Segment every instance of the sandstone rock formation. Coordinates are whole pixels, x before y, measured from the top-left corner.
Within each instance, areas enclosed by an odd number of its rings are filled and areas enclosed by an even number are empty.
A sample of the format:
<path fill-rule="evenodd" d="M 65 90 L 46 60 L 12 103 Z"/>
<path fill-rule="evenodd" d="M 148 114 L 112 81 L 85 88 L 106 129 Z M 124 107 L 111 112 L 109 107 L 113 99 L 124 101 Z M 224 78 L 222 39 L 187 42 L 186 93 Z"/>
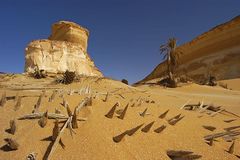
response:
<path fill-rule="evenodd" d="M 180 62 L 179 67 L 175 72 L 180 75 L 185 75 L 199 82 L 204 79 L 208 79 L 209 75 L 215 76 L 217 80 L 236 78 L 240 77 L 240 16 L 238 16 L 228 22 L 217 26 L 195 38 L 195 39 L 180 46 L 176 49 L 183 51 L 183 54 L 180 58 Z M 160 64 L 145 78 L 139 83 L 144 82 L 154 79 L 162 77 L 166 74 L 167 66 L 166 62 Z"/>
<path fill-rule="evenodd" d="M 55 23 L 52 27 L 52 33 L 49 39 L 37 40 L 33 41 L 29 44 L 25 50 L 25 72 L 30 72 L 37 66 L 40 70 L 44 70 L 48 73 L 62 73 L 66 71 L 66 70 L 73 71 L 80 75 L 93 76 L 102 76 L 102 73 L 95 67 L 94 63 L 89 56 L 87 52 L 87 42 L 89 34 L 88 30 L 72 22 L 62 21 Z"/>

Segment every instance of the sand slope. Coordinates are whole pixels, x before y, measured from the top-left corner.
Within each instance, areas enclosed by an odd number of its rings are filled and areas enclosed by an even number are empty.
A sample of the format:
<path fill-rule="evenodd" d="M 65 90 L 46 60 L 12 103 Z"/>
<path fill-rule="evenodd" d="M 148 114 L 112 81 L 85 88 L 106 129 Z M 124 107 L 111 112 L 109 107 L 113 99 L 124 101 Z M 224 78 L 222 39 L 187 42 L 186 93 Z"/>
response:
<path fill-rule="evenodd" d="M 224 131 L 223 128 L 240 125 L 240 118 L 231 114 L 223 113 L 212 117 L 204 113 L 200 113 L 196 111 L 188 111 L 179 109 L 187 100 L 191 99 L 191 103 L 197 103 L 202 100 L 206 103 L 213 103 L 220 106 L 240 116 L 240 91 L 229 90 L 218 87 L 213 87 L 201 86 L 193 84 L 174 89 L 165 89 L 158 86 L 147 86 L 131 87 L 114 80 L 107 79 L 87 78 L 83 78 L 80 82 L 69 85 L 57 85 L 51 84 L 52 79 L 36 80 L 19 75 L 16 76 L 1 78 L 0 87 L 1 85 L 0 96 L 5 90 L 8 96 L 14 96 L 18 93 L 22 97 L 22 106 L 18 111 L 14 111 L 15 100 L 8 100 L 6 105 L 0 108 L 0 124 L 1 128 L 0 135 L 0 159 L 24 159 L 29 153 L 34 152 L 38 153 L 38 159 L 42 159 L 50 143 L 47 139 L 52 133 L 52 129 L 54 125 L 54 120 L 49 120 L 45 128 L 41 128 L 38 124 L 38 120 L 17 120 L 18 129 L 15 136 L 4 131 L 9 128 L 9 120 L 31 113 L 43 89 L 46 88 L 46 95 L 40 108 L 41 113 L 47 111 L 52 112 L 57 108 L 65 115 L 67 110 L 61 105 L 62 99 L 58 93 L 54 102 L 47 102 L 52 93 L 53 89 L 64 90 L 64 96 L 72 110 L 87 96 L 97 96 L 93 101 L 92 106 L 85 107 L 80 112 L 80 117 L 86 117 L 87 121 L 79 122 L 79 128 L 74 130 L 77 132 L 71 137 L 69 130 L 65 130 L 62 140 L 67 148 L 63 149 L 59 145 L 53 154 L 52 159 L 89 159 L 93 160 L 98 159 L 136 159 L 140 160 L 155 159 L 170 159 L 166 154 L 166 150 L 170 149 L 175 150 L 188 150 L 192 151 L 196 154 L 202 155 L 202 159 L 212 159 L 231 160 L 238 159 L 235 155 L 240 156 L 240 140 L 236 138 L 234 155 L 226 152 L 232 142 L 226 142 L 221 138 L 217 138 L 212 147 L 206 144 L 203 137 L 207 135 Z M 121 133 L 142 124 L 148 124 L 153 121 L 155 122 L 149 132 L 145 133 L 139 130 L 133 136 L 125 136 L 121 142 L 115 143 L 112 138 Z M 121 104 L 117 109 L 123 109 L 129 102 L 129 106 L 124 120 L 118 119 L 116 112 L 113 118 L 109 119 L 104 116 L 112 107 L 117 101 Z M 3 147 L 5 144 L 4 138 L 15 138 L 20 145 L 19 149 L 15 151 L 8 151 Z M 173 126 L 167 123 L 168 119 L 180 113 L 185 116 L 180 122 Z M 91 94 L 84 94 L 80 95 L 76 92 L 89 85 L 91 88 Z M 167 126 L 163 132 L 159 133 L 152 131 L 163 124 Z M 216 130 L 212 132 L 203 128 L 202 125 L 210 125 L 216 127 Z M 169 109 L 170 110 L 165 119 L 158 118 L 159 115 Z M 142 117 L 138 114 L 148 108 L 149 115 Z M 226 123 L 222 120 L 237 119 L 230 123 Z M 109 97 L 107 102 L 103 102 L 108 91 Z M 73 95 L 68 95 L 69 90 L 74 90 Z M 142 101 L 142 105 L 138 106 L 140 98 Z M 135 102 L 135 107 L 130 106 Z"/>

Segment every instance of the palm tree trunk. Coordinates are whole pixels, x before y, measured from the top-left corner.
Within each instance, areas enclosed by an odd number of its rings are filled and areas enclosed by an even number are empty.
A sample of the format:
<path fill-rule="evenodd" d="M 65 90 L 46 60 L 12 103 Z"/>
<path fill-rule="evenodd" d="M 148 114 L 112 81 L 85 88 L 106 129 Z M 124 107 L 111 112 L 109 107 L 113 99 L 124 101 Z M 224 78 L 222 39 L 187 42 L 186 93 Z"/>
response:
<path fill-rule="evenodd" d="M 169 53 L 167 62 L 168 68 L 168 76 L 171 81 L 173 80 L 173 76 L 171 68 L 171 62 L 170 55 Z"/>

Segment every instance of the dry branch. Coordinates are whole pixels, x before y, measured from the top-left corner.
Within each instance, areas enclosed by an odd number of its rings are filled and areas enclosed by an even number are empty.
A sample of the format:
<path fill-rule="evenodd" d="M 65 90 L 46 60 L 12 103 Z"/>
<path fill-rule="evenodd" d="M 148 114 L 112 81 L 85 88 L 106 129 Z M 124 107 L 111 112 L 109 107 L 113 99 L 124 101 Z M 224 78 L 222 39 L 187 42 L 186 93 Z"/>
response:
<path fill-rule="evenodd" d="M 113 141 L 117 143 L 118 143 L 124 138 L 127 133 L 127 131 L 124 132 L 118 135 L 113 137 Z"/>
<path fill-rule="evenodd" d="M 216 127 L 203 125 L 202 127 L 208 130 L 213 131 L 217 128 Z"/>
<path fill-rule="evenodd" d="M 119 106 L 119 103 L 118 102 L 114 104 L 114 105 L 105 116 L 105 117 L 109 118 L 112 118 L 115 112 L 117 106 Z"/>
<path fill-rule="evenodd" d="M 46 111 L 40 119 L 39 119 L 38 123 L 43 129 L 45 127 L 48 121 L 48 111 Z"/>
<path fill-rule="evenodd" d="M 172 120 L 180 118 L 181 114 L 179 114 L 169 119 L 168 122 L 172 121 Z"/>
<path fill-rule="evenodd" d="M 12 150 L 17 150 L 19 147 L 19 145 L 16 140 L 15 140 L 11 138 L 5 138 L 7 139 L 3 139 L 7 142 L 7 146 Z"/>
<path fill-rule="evenodd" d="M 180 109 L 184 109 L 185 105 L 187 105 L 191 100 L 190 99 L 180 107 Z"/>
<path fill-rule="evenodd" d="M 159 116 L 159 118 L 163 119 L 163 117 L 164 119 L 169 111 L 169 108 L 168 110 L 164 112 L 164 113 Z"/>
<path fill-rule="evenodd" d="M 118 118 L 123 120 L 126 114 L 127 109 L 128 109 L 129 104 L 128 103 L 122 112 L 118 117 Z"/>
<path fill-rule="evenodd" d="M 198 159 L 202 157 L 201 155 L 193 154 L 193 152 L 191 151 L 181 151 L 183 150 L 176 151 L 172 150 L 168 150 L 167 153 L 168 157 L 172 159 L 173 160 L 177 159 L 181 160 L 179 159 L 184 160 L 189 160 Z"/>
<path fill-rule="evenodd" d="M 58 91 L 56 90 L 54 90 L 50 98 L 49 97 L 49 102 L 53 102 Z"/>
<path fill-rule="evenodd" d="M 234 152 L 235 141 L 233 141 L 233 142 L 229 148 L 227 152 L 231 154 L 235 153 Z"/>
<path fill-rule="evenodd" d="M 59 134 L 60 130 L 59 126 L 59 122 L 58 119 L 56 119 L 54 127 L 52 133 L 52 138 L 51 136 L 52 141 L 55 141 L 57 137 Z"/>
<path fill-rule="evenodd" d="M 35 113 L 39 112 L 39 109 L 42 101 L 43 95 L 44 94 L 40 95 L 36 104 L 34 107 L 33 113 Z"/>
<path fill-rule="evenodd" d="M 180 117 L 176 119 L 174 119 L 170 121 L 169 122 L 170 125 L 174 125 L 184 118 L 184 116 Z"/>
<path fill-rule="evenodd" d="M 159 133 L 163 131 L 166 127 L 166 125 L 163 125 L 154 130 L 154 132 Z"/>
<path fill-rule="evenodd" d="M 127 131 L 127 135 L 130 136 L 131 136 L 139 130 L 144 124 L 142 124 L 138 126 Z"/>
<path fill-rule="evenodd" d="M 82 100 L 78 106 L 76 108 L 76 114 L 78 115 L 82 107 L 85 107 L 89 105 L 91 103 L 88 103 L 92 100 L 88 97 L 86 97 L 86 98 Z"/>
<path fill-rule="evenodd" d="M 28 114 L 18 118 L 18 120 L 33 119 L 38 119 L 42 117 L 44 113 L 42 112 L 40 113 L 36 113 Z M 68 117 L 66 115 L 53 113 L 48 113 L 48 119 L 67 119 Z"/>
<path fill-rule="evenodd" d="M 204 139 L 208 141 L 211 139 L 213 139 L 225 136 L 226 135 L 232 135 L 232 134 L 236 135 L 240 133 L 240 132 L 230 131 L 225 131 L 227 132 L 222 132 L 209 135 L 205 136 L 204 135 Z"/>
<path fill-rule="evenodd" d="M 16 121 L 14 120 L 10 120 L 10 133 L 14 135 L 17 129 Z"/>
<path fill-rule="evenodd" d="M 105 98 L 103 101 L 103 102 L 107 102 L 109 94 L 108 91 Z"/>
<path fill-rule="evenodd" d="M 217 111 L 210 114 L 211 117 L 213 117 L 219 113 L 222 113 L 220 112 L 224 111 L 224 109 L 221 109 Z"/>
<path fill-rule="evenodd" d="M 140 112 L 140 116 L 144 117 L 146 114 L 148 108 L 146 108 L 141 114 Z"/>
<path fill-rule="evenodd" d="M 239 126 L 235 126 L 224 128 L 224 130 L 229 131 L 231 131 L 235 129 L 240 128 L 240 124 Z"/>
<path fill-rule="evenodd" d="M 18 97 L 16 104 L 14 108 L 15 112 L 16 111 L 21 108 L 22 104 L 21 101 L 22 97 Z"/>
<path fill-rule="evenodd" d="M 120 94 L 116 94 L 118 95 L 122 98 L 125 99 L 125 97 L 119 93 Z"/>
<path fill-rule="evenodd" d="M 73 129 L 74 129 L 78 128 L 77 117 L 77 107 L 76 109 L 75 107 L 74 112 L 72 119 L 72 125 Z"/>
<path fill-rule="evenodd" d="M 70 117 L 69 117 L 60 131 L 55 141 L 53 141 L 53 143 L 48 154 L 46 155 L 44 159 L 48 160 L 49 158 L 50 160 L 53 153 L 57 148 L 57 144 L 58 145 L 61 138 L 62 134 L 66 128 L 71 119 Z"/>
<path fill-rule="evenodd" d="M 0 101 L 0 106 L 2 107 L 6 104 L 7 100 L 6 97 L 6 93 L 5 91 L 2 95 L 2 97 Z"/>
<path fill-rule="evenodd" d="M 153 125 L 155 121 L 154 121 L 152 122 L 151 122 L 141 129 L 141 131 L 146 133 L 149 132 L 149 131 Z"/>
<path fill-rule="evenodd" d="M 224 120 L 224 122 L 229 123 L 230 123 L 236 120 L 237 119 L 231 119 L 229 120 Z"/>

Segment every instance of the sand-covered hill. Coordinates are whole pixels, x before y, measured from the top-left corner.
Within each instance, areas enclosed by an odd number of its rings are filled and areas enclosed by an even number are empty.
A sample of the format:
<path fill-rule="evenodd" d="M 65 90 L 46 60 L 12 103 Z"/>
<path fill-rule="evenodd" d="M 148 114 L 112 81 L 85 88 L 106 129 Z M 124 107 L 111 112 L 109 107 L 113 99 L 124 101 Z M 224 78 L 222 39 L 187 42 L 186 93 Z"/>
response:
<path fill-rule="evenodd" d="M 185 75 L 193 79 L 198 82 L 204 81 L 206 79 L 211 75 L 215 77 L 218 80 L 223 80 L 236 78 L 240 78 L 240 17 L 239 15 L 231 20 L 225 23 L 219 25 L 202 34 L 190 41 L 178 47 L 177 50 L 179 50 L 183 53 L 180 57 L 179 62 L 179 66 L 175 73 L 181 75 Z M 166 72 L 167 68 L 167 64 L 165 62 L 160 64 L 146 77 L 140 82 L 148 81 L 157 78 L 162 77 Z"/>
<path fill-rule="evenodd" d="M 192 157 L 209 160 L 237 160 L 240 155 L 240 142 L 239 138 L 240 112 L 240 91 L 226 89 L 219 87 L 200 86 L 195 84 L 190 84 L 174 89 L 163 88 L 159 86 L 154 86 L 144 85 L 137 87 L 132 87 L 117 81 L 105 78 L 89 77 L 84 77 L 70 85 L 54 84 L 52 78 L 49 78 L 37 80 L 23 75 L 3 75 L 0 80 L 0 96 L 6 93 L 7 101 L 4 105 L 0 107 L 0 124 L 1 128 L 0 135 L 0 159 L 25 159 L 27 155 L 33 152 L 37 154 L 37 159 L 42 159 L 50 149 L 52 132 L 55 120 L 49 118 L 45 127 L 41 128 L 38 123 L 38 119 L 26 120 L 18 120 L 18 118 L 31 113 L 40 96 L 46 92 L 42 98 L 38 113 L 48 111 L 48 114 L 57 112 L 67 116 L 66 106 L 61 105 L 64 98 L 73 113 L 74 108 L 87 97 L 92 97 L 92 103 L 82 108 L 78 117 L 86 120 L 84 121 L 78 121 L 78 129 L 73 129 L 75 133 L 70 134 L 70 130 L 66 128 L 60 137 L 65 146 L 64 150 L 59 143 L 52 153 L 50 159 L 80 159 L 87 160 L 104 159 L 108 160 L 117 159 L 139 159 L 137 160 L 171 159 L 167 155 L 167 150 L 181 150 L 193 152 Z M 5 138 L 11 138 L 16 140 L 19 145 L 18 150 L 11 151 L 6 145 Z M 15 119 L 17 126 L 16 133 L 13 135 L 9 133 L 9 121 Z M 207 135 L 212 135 L 218 133 L 226 133 L 214 138 L 212 146 L 206 143 Z M 187 102 L 196 105 L 194 110 L 179 109 Z M 105 116 L 118 101 L 120 104 L 109 118 Z M 208 106 L 216 107 L 222 106 L 217 112 L 204 108 Z M 22 98 L 20 107 L 16 106 L 18 100 L 13 99 L 17 95 Z M 227 152 L 234 140 L 234 150 L 232 154 Z M 117 136 L 124 132 L 122 140 L 117 143 L 118 138 Z M 55 96 L 50 103 L 49 99 L 55 90 L 57 91 Z M 169 120 L 180 113 L 181 115 L 171 121 Z M 124 116 L 123 111 L 128 103 L 128 107 Z M 208 130 L 206 126 L 212 126 L 213 131 Z M 165 117 L 161 114 L 169 110 Z M 60 126 L 62 127 L 65 121 L 61 120 Z M 234 129 L 228 127 L 239 126 Z M 146 114 L 142 112 L 147 109 Z"/>

